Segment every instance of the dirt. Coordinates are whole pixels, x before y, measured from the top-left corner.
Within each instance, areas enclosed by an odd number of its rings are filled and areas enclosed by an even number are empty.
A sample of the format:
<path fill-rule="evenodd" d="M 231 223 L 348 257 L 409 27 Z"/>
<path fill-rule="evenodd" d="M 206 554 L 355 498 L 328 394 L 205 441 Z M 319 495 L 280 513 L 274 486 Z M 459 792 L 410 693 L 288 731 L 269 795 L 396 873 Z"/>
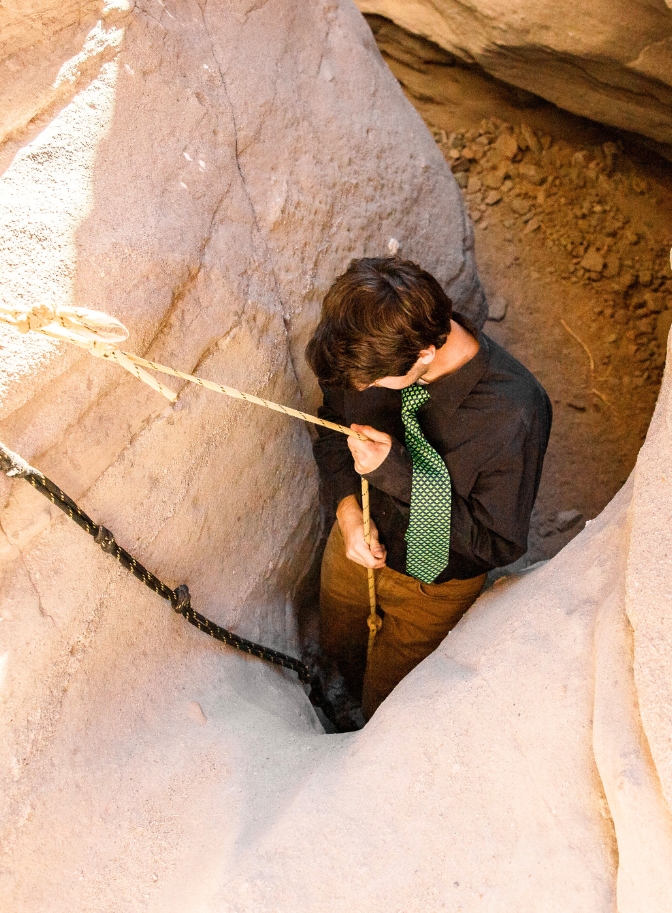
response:
<path fill-rule="evenodd" d="M 488 296 L 491 317 L 484 330 L 525 364 L 543 383 L 553 403 L 554 423 L 530 535 L 529 552 L 517 567 L 552 557 L 603 509 L 627 479 L 646 434 L 662 378 L 667 332 L 672 321 L 672 275 L 669 258 L 672 239 L 672 167 L 638 141 L 562 111 L 534 96 L 501 84 L 476 69 L 465 67 L 431 43 L 414 37 L 380 17 L 368 17 L 383 56 L 434 136 L 459 183 L 475 225 L 477 264 Z"/>

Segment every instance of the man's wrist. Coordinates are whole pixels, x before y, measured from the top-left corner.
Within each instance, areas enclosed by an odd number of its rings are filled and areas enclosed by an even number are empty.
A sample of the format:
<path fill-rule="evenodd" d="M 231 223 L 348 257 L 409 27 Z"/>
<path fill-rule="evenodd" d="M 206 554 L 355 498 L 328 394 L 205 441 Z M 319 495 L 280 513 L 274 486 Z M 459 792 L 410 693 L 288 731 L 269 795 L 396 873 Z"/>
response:
<path fill-rule="evenodd" d="M 337 520 L 338 519 L 354 511 L 361 512 L 361 508 L 356 496 L 354 494 L 350 494 L 341 500 L 337 506 L 336 511 Z"/>

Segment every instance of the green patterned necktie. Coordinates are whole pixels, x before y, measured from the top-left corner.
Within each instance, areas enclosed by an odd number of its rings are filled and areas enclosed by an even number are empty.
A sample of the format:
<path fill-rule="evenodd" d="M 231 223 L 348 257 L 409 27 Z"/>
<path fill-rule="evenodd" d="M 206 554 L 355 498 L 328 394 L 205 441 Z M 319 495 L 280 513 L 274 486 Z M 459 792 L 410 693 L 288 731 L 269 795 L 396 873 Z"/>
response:
<path fill-rule="evenodd" d="M 407 545 L 407 573 L 425 583 L 432 583 L 447 566 L 449 558 L 451 508 L 451 482 L 448 470 L 442 458 L 431 446 L 423 435 L 416 414 L 419 409 L 431 396 L 425 387 L 414 384 L 402 389 L 402 401 L 401 414 L 405 430 L 405 442 L 413 461 L 410 519 L 405 538 Z"/>

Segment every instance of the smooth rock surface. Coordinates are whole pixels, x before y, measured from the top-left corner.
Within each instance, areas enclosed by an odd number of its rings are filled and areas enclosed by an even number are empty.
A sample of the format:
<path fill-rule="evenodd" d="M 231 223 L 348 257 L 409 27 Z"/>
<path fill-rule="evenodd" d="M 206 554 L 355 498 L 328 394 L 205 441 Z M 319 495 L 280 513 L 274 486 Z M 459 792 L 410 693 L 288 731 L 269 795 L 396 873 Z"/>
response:
<path fill-rule="evenodd" d="M 661 153 L 672 156 L 672 8 L 669 2 L 640 2 L 636 0 L 604 0 L 578 5 L 565 2 L 541 3 L 525 0 L 357 0 L 362 12 L 384 16 L 411 32 L 427 38 L 465 63 L 478 65 L 494 77 L 542 97 L 571 112 L 642 135 L 659 144 Z"/>
<path fill-rule="evenodd" d="M 457 186 L 432 138 L 387 69 L 359 12 L 348 0 L 237 2 L 66 3 L 27 0 L 2 6 L 3 81 L 0 199 L 2 301 L 18 308 L 42 303 L 93 307 L 120 318 L 131 330 L 126 349 L 280 402 L 314 409 L 318 392 L 301 356 L 326 289 L 354 256 L 387 254 L 389 241 L 437 275 L 460 307 L 482 323 L 488 309 L 474 267 L 473 234 Z M 1 908 L 14 911 L 141 910 L 186 856 L 184 838 L 234 845 L 265 808 L 255 767 L 269 762 L 271 787 L 305 773 L 304 754 L 286 746 L 314 741 L 321 728 L 296 677 L 226 649 L 191 628 L 27 484 L 1 477 L 0 598 L 0 819 L 2 829 Z M 0 439 L 46 473 L 168 585 L 188 583 L 196 609 L 240 634 L 297 654 L 294 594 L 318 541 L 316 474 L 305 424 L 169 379 L 180 395 L 175 406 L 117 367 L 63 344 L 4 328 L 0 355 Z M 214 799 L 213 789 L 223 797 L 224 817 L 211 829 L 191 810 Z M 173 883 L 191 899 L 203 868 L 195 865 L 192 878 Z"/>
<path fill-rule="evenodd" d="M 324 736 L 295 677 L 226 650 L 184 623 L 23 482 L 2 480 L 2 569 L 1 906 L 13 912 L 208 913 L 462 910 L 570 913 L 668 913 L 672 907 L 669 724 L 670 650 L 670 605 L 672 504 L 668 468 L 672 429 L 669 369 L 651 431 L 631 480 L 609 507 L 549 564 L 488 590 L 435 654 L 406 679 L 360 734 Z M 437 275 L 475 317 L 485 316 L 459 194 L 435 146 L 384 67 L 359 16 L 347 2 L 192 5 L 186 1 L 118 10 L 88 41 L 109 47 L 97 73 L 75 79 L 70 100 L 53 100 L 7 155 L 1 193 L 4 294 L 13 302 L 83 303 L 115 314 L 132 328 L 129 349 L 277 400 L 313 407 L 316 393 L 298 359 L 324 290 L 352 255 L 387 251 L 390 238 Z M 43 469 L 168 583 L 188 582 L 198 610 L 237 631 L 288 651 L 296 650 L 293 591 L 311 556 L 315 534 L 316 485 L 306 427 L 190 386 L 172 406 L 117 368 L 74 350 L 7 331 L 3 336 L 1 439 Z M 47 31 L 48 60 L 57 55 L 58 35 Z"/>

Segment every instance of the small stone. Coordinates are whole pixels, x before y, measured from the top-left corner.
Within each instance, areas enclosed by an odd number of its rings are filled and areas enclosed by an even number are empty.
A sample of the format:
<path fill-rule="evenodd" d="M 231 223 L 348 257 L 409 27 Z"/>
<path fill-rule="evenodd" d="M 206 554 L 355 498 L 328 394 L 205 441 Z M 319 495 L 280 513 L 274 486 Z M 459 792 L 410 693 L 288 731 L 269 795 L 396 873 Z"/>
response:
<path fill-rule="evenodd" d="M 619 275 L 621 268 L 621 261 L 617 254 L 613 253 L 609 253 L 606 258 L 605 267 L 602 274 L 607 278 L 615 278 Z"/>
<path fill-rule="evenodd" d="M 651 270 L 641 270 L 638 275 L 638 281 L 640 285 L 646 287 L 651 285 L 653 277 L 652 276 Z"/>
<path fill-rule="evenodd" d="M 205 725 L 207 722 L 207 718 L 202 709 L 201 705 L 196 701 L 191 701 L 188 705 L 188 714 L 191 720 L 200 725 Z"/>
<path fill-rule="evenodd" d="M 635 175 L 632 179 L 631 184 L 633 191 L 638 194 L 643 195 L 649 190 L 648 183 L 645 179 Z"/>
<path fill-rule="evenodd" d="M 479 177 L 474 176 L 470 176 L 467 186 L 467 193 L 473 194 L 480 192 L 483 186 L 482 182 Z"/>
<path fill-rule="evenodd" d="M 530 207 L 530 201 L 520 197 L 516 197 L 510 201 L 511 208 L 519 215 L 525 215 L 529 211 Z"/>
<path fill-rule="evenodd" d="M 462 151 L 462 156 L 467 160 L 479 162 L 485 153 L 484 147 L 475 144 L 471 144 L 464 147 Z"/>
<path fill-rule="evenodd" d="M 485 204 L 488 206 L 492 206 L 496 204 L 501 201 L 502 197 L 501 193 L 496 190 L 491 190 L 484 199 Z"/>
<path fill-rule="evenodd" d="M 581 394 L 577 394 L 567 401 L 566 405 L 571 408 L 577 411 L 582 412 L 586 412 L 587 405 L 585 399 Z"/>
<path fill-rule="evenodd" d="M 469 176 L 467 172 L 459 172 L 453 174 L 456 182 L 461 189 L 466 189 L 469 180 Z"/>
<path fill-rule="evenodd" d="M 605 266 L 605 262 L 603 256 L 594 248 L 591 247 L 580 262 L 580 266 L 587 271 L 599 274 L 601 273 Z"/>
<path fill-rule="evenodd" d="M 507 133 L 502 133 L 498 138 L 494 145 L 495 150 L 501 154 L 505 159 L 512 160 L 518 151 L 519 149 L 518 142 L 513 134 Z"/>
<path fill-rule="evenodd" d="M 570 529 L 583 519 L 582 513 L 575 509 L 558 512 L 555 523 L 557 530 L 563 532 Z"/>
<path fill-rule="evenodd" d="M 490 189 L 497 190 L 501 188 L 506 174 L 506 167 L 502 166 L 494 171 L 488 173 L 484 175 L 483 180 L 484 185 Z"/>
<path fill-rule="evenodd" d="M 532 218 L 528 223 L 525 228 L 523 232 L 524 235 L 534 232 L 539 229 L 541 225 L 540 221 L 536 218 Z"/>
<path fill-rule="evenodd" d="M 508 306 L 507 300 L 502 295 L 496 295 L 488 300 L 488 320 L 499 322 L 505 318 Z"/>
<path fill-rule="evenodd" d="M 524 123 L 522 123 L 520 129 L 521 134 L 528 148 L 535 154 L 539 154 L 542 150 L 542 146 L 538 138 L 531 127 Z"/>
<path fill-rule="evenodd" d="M 531 184 L 537 186 L 542 184 L 545 180 L 545 176 L 542 171 L 535 166 L 530 164 L 524 163 L 520 165 L 518 170 L 519 176 Z"/>

